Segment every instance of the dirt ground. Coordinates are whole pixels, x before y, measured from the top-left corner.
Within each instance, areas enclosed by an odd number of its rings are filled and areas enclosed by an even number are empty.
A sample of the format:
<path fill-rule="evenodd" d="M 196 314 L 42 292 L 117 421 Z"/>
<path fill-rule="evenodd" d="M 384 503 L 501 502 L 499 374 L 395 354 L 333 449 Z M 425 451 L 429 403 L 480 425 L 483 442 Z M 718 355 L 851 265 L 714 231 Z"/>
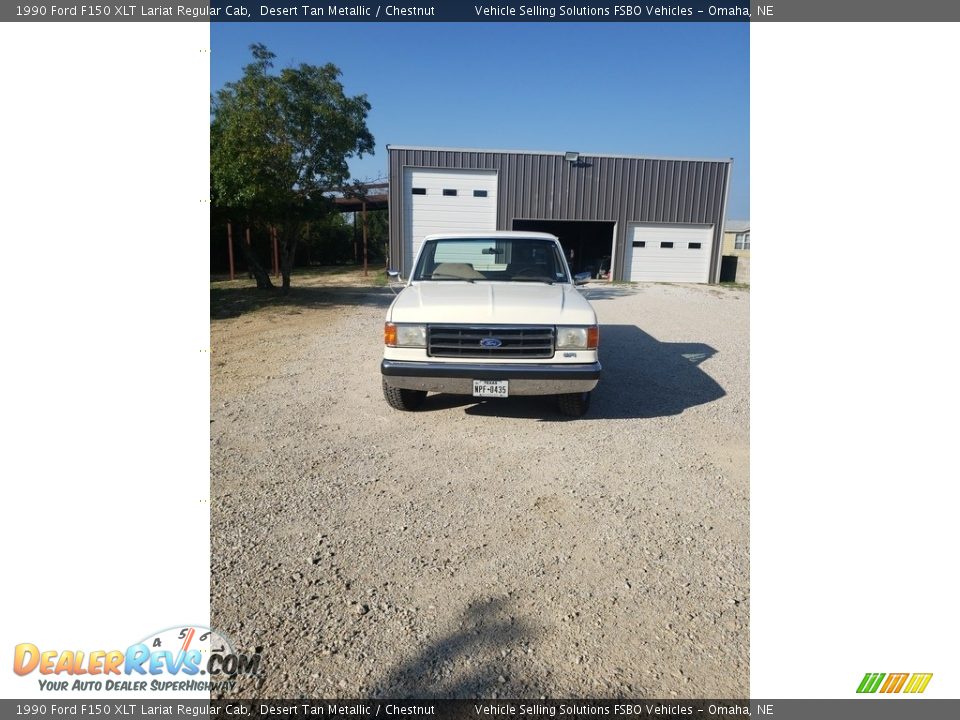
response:
<path fill-rule="evenodd" d="M 566 420 L 547 397 L 481 401 L 433 394 L 416 414 L 393 411 L 381 397 L 379 368 L 383 318 L 393 294 L 337 274 L 299 286 L 288 298 L 262 298 L 243 281 L 213 284 L 211 426 L 211 623 L 245 652 L 262 649 L 261 679 L 240 684 L 233 697 L 749 697 L 748 339 L 749 291 L 712 286 L 602 284 L 586 291 L 600 317 L 603 375 L 586 418 Z"/>

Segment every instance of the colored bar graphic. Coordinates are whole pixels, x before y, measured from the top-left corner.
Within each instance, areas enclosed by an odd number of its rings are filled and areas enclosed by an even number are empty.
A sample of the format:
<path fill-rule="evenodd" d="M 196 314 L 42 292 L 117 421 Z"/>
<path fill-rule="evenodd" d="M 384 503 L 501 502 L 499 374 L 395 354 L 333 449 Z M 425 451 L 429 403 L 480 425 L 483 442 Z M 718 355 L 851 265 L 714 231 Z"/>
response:
<path fill-rule="evenodd" d="M 906 693 L 923 693 L 932 678 L 932 673 L 914 673 L 911 677 L 904 691 Z"/>
<path fill-rule="evenodd" d="M 902 692 L 913 694 L 923 693 L 932 678 L 933 673 L 892 673 L 888 675 L 881 673 L 871 673 L 867 672 L 855 692 L 862 694 L 866 694 L 879 692 L 883 694 L 894 694 Z"/>
<path fill-rule="evenodd" d="M 888 676 L 886 681 L 880 689 L 880 693 L 898 693 L 909 675 L 909 673 L 893 673 Z"/>
<path fill-rule="evenodd" d="M 892 692 L 899 693 L 903 686 L 907 679 L 908 675 L 907 673 L 902 673 L 900 679 L 895 688 Z"/>
<path fill-rule="evenodd" d="M 866 673 L 857 690 L 857 693 L 872 693 L 876 692 L 885 676 L 885 673 Z"/>

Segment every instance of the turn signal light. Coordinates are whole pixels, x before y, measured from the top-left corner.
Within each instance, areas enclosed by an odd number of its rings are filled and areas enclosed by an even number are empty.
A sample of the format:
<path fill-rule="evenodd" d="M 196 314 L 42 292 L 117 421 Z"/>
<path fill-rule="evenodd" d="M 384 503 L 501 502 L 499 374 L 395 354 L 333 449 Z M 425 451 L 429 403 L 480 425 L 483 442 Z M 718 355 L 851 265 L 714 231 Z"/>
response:
<path fill-rule="evenodd" d="M 587 349 L 597 349 L 599 344 L 599 326 L 592 326 L 587 329 Z"/>
<path fill-rule="evenodd" d="M 386 322 L 384 328 L 384 343 L 386 346 L 395 347 L 397 343 L 397 329 L 394 323 Z"/>

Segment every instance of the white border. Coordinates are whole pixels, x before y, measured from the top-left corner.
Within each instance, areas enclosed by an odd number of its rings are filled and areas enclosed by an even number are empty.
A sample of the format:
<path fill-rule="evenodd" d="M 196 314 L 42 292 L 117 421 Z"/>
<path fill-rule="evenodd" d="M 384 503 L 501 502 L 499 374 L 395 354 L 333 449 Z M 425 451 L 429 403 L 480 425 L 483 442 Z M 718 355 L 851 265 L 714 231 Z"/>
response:
<path fill-rule="evenodd" d="M 957 608 L 958 484 L 955 453 L 960 385 L 953 365 L 958 307 L 956 280 L 960 259 L 956 215 L 960 187 L 956 67 L 960 66 L 960 26 L 955 24 L 755 23 L 751 28 L 751 310 L 751 694 L 759 698 L 852 698 L 865 672 L 933 672 L 925 697 L 960 698 L 957 652 L 960 636 Z"/>
<path fill-rule="evenodd" d="M 2 63 L 2 183 L 5 274 L 0 289 L 5 328 L 2 418 L 5 496 L 2 505 L 5 620 L 0 629 L 0 651 L 4 658 L 0 689 L 5 697 L 52 697 L 38 690 L 38 673 L 22 678 L 12 672 L 13 645 L 29 641 L 45 650 L 122 650 L 154 630 L 182 623 L 209 625 L 209 289 L 209 140 L 209 26 L 204 23 L 77 23 L 3 24 L 0 28 Z"/>

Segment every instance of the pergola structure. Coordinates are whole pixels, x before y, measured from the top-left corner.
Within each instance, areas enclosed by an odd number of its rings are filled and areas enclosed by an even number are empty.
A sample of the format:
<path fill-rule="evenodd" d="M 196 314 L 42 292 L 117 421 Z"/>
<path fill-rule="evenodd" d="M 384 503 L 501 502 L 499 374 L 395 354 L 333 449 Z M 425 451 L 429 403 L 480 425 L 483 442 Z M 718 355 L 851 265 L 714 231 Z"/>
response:
<path fill-rule="evenodd" d="M 388 209 L 389 187 L 388 183 L 369 183 L 341 188 L 334 191 L 331 199 L 336 210 L 341 213 L 354 212 L 354 228 L 357 228 L 357 213 L 361 213 L 361 222 L 363 237 L 363 257 L 364 275 L 367 275 L 367 243 L 368 235 L 367 210 Z M 231 280 L 235 279 L 235 270 L 231 222 L 227 222 L 229 276 Z M 275 228 L 271 228 L 271 237 L 273 245 L 273 275 L 280 276 L 278 239 Z M 250 232 L 249 227 L 246 231 L 246 242 L 250 244 Z"/>
<path fill-rule="evenodd" d="M 388 209 L 389 187 L 388 183 L 373 183 L 342 189 L 339 195 L 332 199 L 339 212 L 354 212 L 354 231 L 356 231 L 357 223 L 357 213 L 361 212 L 361 220 L 363 244 L 363 261 L 364 275 L 367 275 L 368 268 L 367 249 L 368 237 L 367 210 Z"/>
<path fill-rule="evenodd" d="M 340 212 L 356 212 L 365 210 L 379 210 L 388 208 L 389 183 L 374 183 L 361 185 L 356 188 L 342 188 L 332 200 Z"/>

